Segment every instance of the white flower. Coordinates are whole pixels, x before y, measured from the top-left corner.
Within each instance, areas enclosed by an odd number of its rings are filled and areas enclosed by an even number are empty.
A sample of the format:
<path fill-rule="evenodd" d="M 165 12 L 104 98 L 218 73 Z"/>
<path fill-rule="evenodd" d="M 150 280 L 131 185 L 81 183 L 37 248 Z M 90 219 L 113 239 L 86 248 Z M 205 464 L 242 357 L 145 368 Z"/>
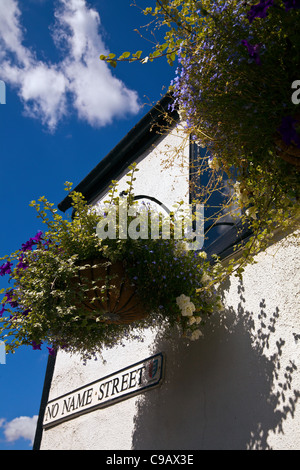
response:
<path fill-rule="evenodd" d="M 237 197 L 240 203 L 240 204 L 244 206 L 248 204 L 248 197 L 245 191 L 241 188 L 241 184 L 240 182 L 236 182 L 234 185 L 234 189 Z"/>
<path fill-rule="evenodd" d="M 225 308 L 222 302 L 219 300 L 216 305 L 217 309 L 220 311 L 224 311 L 225 309 Z"/>
<path fill-rule="evenodd" d="M 246 214 L 247 216 L 252 218 L 256 220 L 257 216 L 256 218 L 256 208 L 252 206 L 253 207 L 251 207 L 246 210 Z"/>
<path fill-rule="evenodd" d="M 234 190 L 237 196 L 239 197 L 241 193 L 240 184 L 240 182 L 237 182 L 233 185 L 234 189 Z"/>
<path fill-rule="evenodd" d="M 218 162 L 217 158 L 213 157 L 208 160 L 208 166 L 213 170 L 214 170 L 218 171 L 220 168 L 219 162 Z"/>
<path fill-rule="evenodd" d="M 184 305 L 183 309 L 182 307 L 182 313 L 181 311 L 182 316 L 193 316 L 193 314 L 195 310 L 196 309 L 194 304 L 191 302 L 187 303 L 189 304 Z"/>
<path fill-rule="evenodd" d="M 176 302 L 179 307 L 181 311 L 182 316 L 187 316 L 191 317 L 196 309 L 195 305 L 190 301 L 190 297 L 186 296 L 183 294 L 180 295 L 180 296 L 176 298 Z"/>
<path fill-rule="evenodd" d="M 191 316 L 189 319 L 189 325 L 193 325 L 194 323 L 199 324 L 201 321 L 202 320 L 201 317 L 198 316 L 194 317 L 196 316 Z"/>
<path fill-rule="evenodd" d="M 203 334 L 200 330 L 196 329 L 198 330 L 193 331 L 190 338 L 193 341 L 199 339 L 199 337 L 203 336 Z"/>
<path fill-rule="evenodd" d="M 207 255 L 205 251 L 200 251 L 198 254 L 198 256 L 204 259 L 208 258 L 207 257 Z"/>
<path fill-rule="evenodd" d="M 180 309 L 184 308 L 185 305 L 189 303 L 190 303 L 190 297 L 188 297 L 183 294 L 180 295 L 180 296 L 176 298 L 176 302 Z"/>
<path fill-rule="evenodd" d="M 202 281 L 205 283 L 208 283 L 212 281 L 212 279 L 208 274 L 204 273 L 202 277 Z"/>

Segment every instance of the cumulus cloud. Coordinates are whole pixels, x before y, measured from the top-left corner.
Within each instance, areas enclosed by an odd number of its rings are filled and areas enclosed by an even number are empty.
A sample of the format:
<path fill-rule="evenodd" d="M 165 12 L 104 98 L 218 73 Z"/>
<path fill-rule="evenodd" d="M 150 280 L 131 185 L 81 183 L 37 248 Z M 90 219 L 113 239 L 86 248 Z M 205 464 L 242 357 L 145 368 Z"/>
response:
<path fill-rule="evenodd" d="M 24 46 L 25 32 L 21 24 L 22 16 L 17 0 L 1 0 L 0 21 L 0 56 L 1 78 L 16 88 L 23 103 L 27 115 L 40 119 L 50 130 L 54 130 L 60 120 L 74 110 L 77 114 L 78 118 L 98 127 L 108 124 L 116 117 L 122 117 L 128 113 L 133 114 L 139 111 L 138 96 L 136 92 L 127 88 L 123 82 L 113 75 L 112 71 L 104 62 L 99 59 L 100 54 L 109 53 L 100 34 L 100 17 L 97 11 L 90 7 L 85 0 L 58 0 L 55 12 L 55 17 L 52 27 L 53 45 L 62 51 L 62 58 L 57 64 L 38 60 L 32 50 Z"/>
<path fill-rule="evenodd" d="M 36 416 L 30 417 L 24 416 L 18 417 L 8 422 L 4 418 L 0 419 L 0 425 L 3 429 L 3 431 L 6 441 L 11 443 L 21 438 L 25 439 L 30 441 L 29 445 L 32 445 L 36 429 L 37 422 L 38 416 L 34 415 Z"/>

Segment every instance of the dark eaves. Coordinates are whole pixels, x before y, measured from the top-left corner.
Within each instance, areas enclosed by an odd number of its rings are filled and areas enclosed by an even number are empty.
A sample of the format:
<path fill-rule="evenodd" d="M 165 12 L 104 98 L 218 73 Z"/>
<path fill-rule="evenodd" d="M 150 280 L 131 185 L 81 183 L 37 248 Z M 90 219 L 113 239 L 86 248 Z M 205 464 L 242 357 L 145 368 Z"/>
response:
<path fill-rule="evenodd" d="M 173 102 L 172 95 L 168 93 L 153 107 L 105 157 L 98 164 L 74 189 L 74 191 L 82 193 L 89 204 L 98 197 L 110 183 L 119 175 L 128 168 L 128 166 L 136 161 L 138 157 L 158 139 L 161 137 L 161 130 L 170 125 L 170 122 L 178 122 L 179 116 L 177 112 L 172 106 Z M 68 195 L 65 199 L 58 204 L 58 208 L 63 212 L 67 211 L 71 206 L 71 200 Z"/>

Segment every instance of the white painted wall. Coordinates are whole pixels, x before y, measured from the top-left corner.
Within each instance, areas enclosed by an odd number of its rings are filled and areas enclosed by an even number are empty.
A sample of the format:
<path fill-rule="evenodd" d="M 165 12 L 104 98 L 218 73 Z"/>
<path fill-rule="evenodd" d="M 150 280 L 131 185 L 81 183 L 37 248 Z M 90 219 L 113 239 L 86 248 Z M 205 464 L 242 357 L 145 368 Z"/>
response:
<path fill-rule="evenodd" d="M 160 387 L 111 406 L 83 415 L 44 431 L 40 449 L 103 449 L 107 450 L 128 449 L 150 449 L 154 450 L 185 449 L 300 449 L 300 415 L 299 400 L 300 390 L 299 355 L 300 333 L 299 297 L 300 275 L 299 246 L 291 235 L 278 240 L 256 259 L 257 263 L 246 267 L 242 282 L 233 276 L 223 287 L 225 312 L 211 318 L 204 330 L 204 337 L 189 345 L 175 334 L 171 340 L 162 339 L 158 331 L 146 331 L 144 342 L 134 341 L 104 352 L 105 362 L 90 360 L 84 366 L 78 357 L 59 352 L 56 363 L 49 400 L 55 398 L 143 359 L 157 352 L 164 352 L 166 356 L 165 379 Z M 176 143 L 177 136 L 161 140 L 156 151 L 150 152 L 146 159 L 140 159 L 136 185 L 136 194 L 148 192 L 167 204 L 182 199 L 187 190 L 187 171 L 177 165 L 162 171 L 160 152 Z"/>
<path fill-rule="evenodd" d="M 138 170 L 135 175 L 134 192 L 135 195 L 146 195 L 155 197 L 170 209 L 172 209 L 172 205 L 177 203 L 183 199 L 187 204 L 189 200 L 189 139 L 185 137 L 181 125 L 177 125 L 167 136 L 161 136 L 156 145 L 150 148 L 136 160 Z M 118 180 L 118 190 L 121 192 L 127 189 L 126 183 L 128 170 L 120 174 Z M 92 203 L 96 204 L 106 196 L 106 191 Z"/>

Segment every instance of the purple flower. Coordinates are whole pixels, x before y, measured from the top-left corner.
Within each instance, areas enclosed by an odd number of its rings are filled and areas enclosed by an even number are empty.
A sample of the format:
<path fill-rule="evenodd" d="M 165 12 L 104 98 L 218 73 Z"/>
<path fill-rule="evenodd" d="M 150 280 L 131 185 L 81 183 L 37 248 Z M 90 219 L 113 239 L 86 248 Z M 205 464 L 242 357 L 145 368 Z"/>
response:
<path fill-rule="evenodd" d="M 30 314 L 31 310 L 32 309 L 27 309 L 23 311 L 22 314 L 23 316 L 27 316 L 29 312 Z"/>
<path fill-rule="evenodd" d="M 36 235 L 35 236 L 32 240 L 36 243 L 37 243 L 41 242 L 43 234 L 43 232 L 42 231 L 38 231 Z"/>
<path fill-rule="evenodd" d="M 18 302 L 13 299 L 14 291 L 13 289 L 12 289 L 7 292 L 6 291 L 5 299 L 6 297 L 6 302 L 8 302 L 12 308 L 14 308 L 18 306 Z"/>
<path fill-rule="evenodd" d="M 250 44 L 247 40 L 242 40 L 241 43 L 246 47 L 247 47 L 250 57 L 254 59 L 257 65 L 261 65 L 260 56 L 259 58 L 259 53 L 261 46 L 261 44 L 255 44 L 254 46 Z"/>
<path fill-rule="evenodd" d="M 26 252 L 24 251 L 29 251 L 31 250 L 33 245 L 34 245 L 34 242 L 32 238 L 31 239 L 26 242 L 27 243 L 22 244 L 22 246 L 21 251 Z"/>
<path fill-rule="evenodd" d="M 7 302 L 9 302 L 13 300 L 13 296 L 14 290 L 12 289 L 7 292 L 6 293 L 5 297 L 6 297 Z"/>
<path fill-rule="evenodd" d="M 20 256 L 18 264 L 16 266 L 18 270 L 17 272 L 19 272 L 20 269 L 26 269 L 28 268 L 28 264 L 27 262 L 23 262 L 24 255 L 22 253 L 21 256 Z"/>
<path fill-rule="evenodd" d="M 6 274 L 10 274 L 11 272 L 11 268 L 13 264 L 11 262 L 7 262 L 1 266 L 0 269 L 0 275 L 3 276 Z"/>
<path fill-rule="evenodd" d="M 252 6 L 247 16 L 250 23 L 252 23 L 255 18 L 264 18 L 266 17 L 268 13 L 267 11 L 269 7 L 273 5 L 274 1 L 275 0 L 259 0 L 261 1 L 257 4 Z"/>
<path fill-rule="evenodd" d="M 26 243 L 22 244 L 22 246 L 21 251 L 25 252 L 26 251 L 31 251 L 32 248 L 34 244 L 36 244 L 40 242 L 42 238 L 42 233 L 40 230 L 35 236 L 35 237 L 29 239 Z"/>
<path fill-rule="evenodd" d="M 2 309 L 0 311 L 0 316 L 1 318 L 3 314 L 6 310 L 5 307 L 5 303 L 2 307 Z"/>
<path fill-rule="evenodd" d="M 55 348 L 51 347 L 47 347 L 48 351 L 49 351 L 49 355 L 51 356 L 55 356 L 56 352 Z"/>
<path fill-rule="evenodd" d="M 33 350 L 41 350 L 41 348 L 42 342 L 38 344 L 34 341 L 32 341 L 32 346 Z"/>

